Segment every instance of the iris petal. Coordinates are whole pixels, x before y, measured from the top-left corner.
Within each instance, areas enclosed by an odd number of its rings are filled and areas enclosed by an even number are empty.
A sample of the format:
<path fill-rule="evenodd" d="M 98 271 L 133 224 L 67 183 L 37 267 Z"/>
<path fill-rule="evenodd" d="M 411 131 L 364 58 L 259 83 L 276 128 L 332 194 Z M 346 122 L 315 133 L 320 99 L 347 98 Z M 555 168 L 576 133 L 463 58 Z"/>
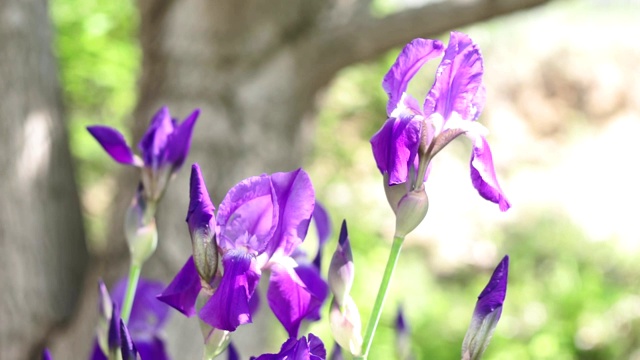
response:
<path fill-rule="evenodd" d="M 87 129 L 114 160 L 125 165 L 137 165 L 131 148 L 127 144 L 122 134 L 118 131 L 108 126 L 95 125 L 87 127 Z"/>
<path fill-rule="evenodd" d="M 167 163 L 167 153 L 166 149 L 168 140 L 170 135 L 174 130 L 175 126 L 171 118 L 168 108 L 164 106 L 155 114 L 149 127 L 139 143 L 138 147 L 142 155 L 145 166 L 151 168 L 155 171 Z"/>
<path fill-rule="evenodd" d="M 379 170 L 383 174 L 389 174 L 389 185 L 401 184 L 409 180 L 410 166 L 415 166 L 416 155 L 419 147 L 421 123 L 414 117 L 407 118 L 392 118 L 388 119 L 380 130 L 372 137 L 370 142 L 372 147 L 374 157 Z"/>
<path fill-rule="evenodd" d="M 437 70 L 434 83 L 425 100 L 424 107 L 424 115 L 428 116 L 435 112 L 441 114 L 446 121 L 454 110 L 466 120 L 476 120 L 484 104 L 484 89 L 482 85 L 483 66 L 482 57 L 476 44 L 465 34 L 457 32 L 452 32 L 445 54 Z"/>
<path fill-rule="evenodd" d="M 223 258 L 224 274 L 218 287 L 213 295 L 200 311 L 200 318 L 208 324 L 218 329 L 230 331 L 235 331 L 238 326 L 244 324 L 251 322 L 251 318 L 249 301 L 255 290 L 260 278 L 260 271 L 256 269 L 254 257 L 249 253 L 239 250 L 228 251 Z"/>
<path fill-rule="evenodd" d="M 288 265 L 277 263 L 271 266 L 271 274 L 269 288 L 267 294 L 267 298 L 272 311 L 288 332 L 290 338 L 297 338 L 299 328 L 302 320 L 312 312 L 316 312 L 317 310 L 319 299 L 315 297 L 302 281 L 294 269 Z"/>
<path fill-rule="evenodd" d="M 315 194 L 313 186 L 307 173 L 301 169 L 290 172 L 275 173 L 271 175 L 271 181 L 277 199 L 279 212 L 279 219 L 278 226 L 270 243 L 268 249 L 269 256 L 277 252 L 283 256 L 289 256 L 294 250 L 305 238 L 314 209 L 315 205 Z"/>
<path fill-rule="evenodd" d="M 196 109 L 177 127 L 171 135 L 167 145 L 168 147 L 167 160 L 172 164 L 174 171 L 175 171 L 181 167 L 189 152 L 194 126 L 201 110 Z"/>
<path fill-rule="evenodd" d="M 413 77 L 426 62 L 441 55 L 443 50 L 443 45 L 439 40 L 419 39 L 415 39 L 405 46 L 388 72 L 384 77 L 382 85 L 389 97 L 387 108 L 387 114 L 390 116 L 399 103 L 403 94 L 406 90 L 409 82 Z"/>
<path fill-rule="evenodd" d="M 194 263 L 193 257 L 190 257 L 180 271 L 164 291 L 163 293 L 157 296 L 159 300 L 172 307 L 189 317 L 196 313 L 195 304 L 199 293 L 202 287 L 200 277 Z"/>
<path fill-rule="evenodd" d="M 271 185 L 270 178 L 267 174 L 246 179 L 236 185 L 229 191 L 220 205 L 217 217 L 217 221 L 220 228 L 220 237 L 217 242 L 222 248 L 229 249 L 244 246 L 257 253 L 263 252 L 274 233 L 278 224 L 279 213 L 274 191 Z"/>
<path fill-rule="evenodd" d="M 510 208 L 510 204 L 499 185 L 497 179 L 492 158 L 490 147 L 486 140 L 483 136 L 471 133 L 466 134 L 473 139 L 473 149 L 470 163 L 472 184 L 477 190 L 480 195 L 484 198 L 499 205 L 500 210 L 504 212 Z"/>

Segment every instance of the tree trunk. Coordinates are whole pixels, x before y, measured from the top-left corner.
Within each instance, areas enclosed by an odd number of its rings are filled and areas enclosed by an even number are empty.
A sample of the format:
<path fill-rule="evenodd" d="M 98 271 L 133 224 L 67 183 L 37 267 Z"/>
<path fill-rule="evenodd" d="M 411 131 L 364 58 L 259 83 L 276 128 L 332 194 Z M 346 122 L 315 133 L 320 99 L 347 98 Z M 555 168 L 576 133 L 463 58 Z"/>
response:
<path fill-rule="evenodd" d="M 188 206 L 189 164 L 199 162 L 215 205 L 219 203 L 228 189 L 243 178 L 265 172 L 288 171 L 300 166 L 312 135 L 311 125 L 317 93 L 345 66 L 377 56 L 416 37 L 432 36 L 454 28 L 546 2 L 546 0 L 475 0 L 437 3 L 379 18 L 370 15 L 368 0 L 338 1 L 303 0 L 240 1 L 218 0 L 139 0 L 141 19 L 140 37 L 143 55 L 143 63 L 138 105 L 134 113 L 134 136 L 139 140 L 154 114 L 161 105 L 168 105 L 174 117 L 182 119 L 197 107 L 202 111 L 196 127 L 190 155 L 183 169 L 170 185 L 158 209 L 159 248 L 143 270 L 143 276 L 170 280 L 192 252 L 185 219 Z M 116 199 L 109 243 L 111 247 L 100 263 L 109 268 L 113 277 L 107 277 L 107 283 L 126 274 L 127 252 L 122 233 L 122 214 L 133 194 L 137 179 L 136 171 L 126 169 L 121 178 L 121 187 Z M 176 313 L 178 326 L 167 330 L 174 343 L 179 336 L 183 345 L 172 345 L 171 351 L 183 358 L 200 357 L 201 338 L 195 321 L 186 322 Z M 95 295 L 87 293 L 80 317 L 95 317 Z M 87 326 L 77 325 L 75 332 L 60 343 L 84 336 L 83 341 L 88 341 Z M 259 344 L 263 338 L 253 338 L 252 343 Z"/>
<path fill-rule="evenodd" d="M 3 197 L 0 203 L 0 285 L 3 294 L 0 303 L 0 359 L 19 359 L 36 358 L 44 345 L 47 335 L 55 327 L 68 320 L 74 310 L 84 276 L 87 258 L 79 200 L 73 173 L 62 109 L 57 67 L 51 48 L 51 29 L 45 0 L 5 0 L 0 3 L 0 167 L 0 191 Z"/>

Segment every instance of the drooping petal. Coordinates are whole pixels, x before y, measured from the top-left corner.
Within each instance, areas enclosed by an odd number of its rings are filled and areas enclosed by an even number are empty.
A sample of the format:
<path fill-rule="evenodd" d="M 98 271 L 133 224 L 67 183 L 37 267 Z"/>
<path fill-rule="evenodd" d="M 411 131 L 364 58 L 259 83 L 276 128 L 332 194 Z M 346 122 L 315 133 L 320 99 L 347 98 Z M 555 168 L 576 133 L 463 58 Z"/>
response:
<path fill-rule="evenodd" d="M 153 169 L 154 171 L 165 165 L 168 157 L 167 144 L 170 135 L 174 130 L 175 126 L 171 118 L 168 108 L 164 105 L 154 116 L 149 127 L 139 143 L 138 147 L 142 155 L 145 166 Z"/>
<path fill-rule="evenodd" d="M 383 175 L 388 173 L 389 177 L 389 185 L 394 185 L 404 183 L 409 180 L 410 167 L 415 166 L 415 160 L 419 146 L 421 126 L 421 122 L 414 117 L 406 117 L 404 118 L 391 118 L 386 121 L 383 126 L 370 140 L 374 157 L 378 168 Z"/>
<path fill-rule="evenodd" d="M 256 268 L 253 255 L 242 250 L 231 250 L 224 255 L 223 259 L 224 273 L 218 287 L 213 295 L 200 311 L 200 318 L 208 324 L 218 329 L 230 331 L 235 331 L 238 326 L 244 324 L 251 322 L 251 318 L 249 301 L 258 283 L 260 276 L 260 270 Z"/>
<path fill-rule="evenodd" d="M 406 91 L 408 83 L 412 78 L 426 62 L 441 55 L 443 50 L 443 44 L 437 40 L 421 39 L 419 38 L 412 41 L 405 46 L 388 72 L 384 77 L 382 85 L 389 98 L 387 106 L 387 114 L 390 116 L 402 98 L 402 94 Z"/>
<path fill-rule="evenodd" d="M 173 170 L 176 171 L 181 167 L 189 153 L 193 131 L 195 124 L 201 110 L 196 109 L 178 126 L 174 130 L 169 139 L 168 148 L 167 161 L 172 164 Z"/>
<path fill-rule="evenodd" d="M 509 257 L 505 256 L 498 265 L 494 271 L 488 283 L 478 297 L 470 325 L 463 341 L 462 350 L 462 357 L 465 359 L 479 359 L 482 355 L 489 343 L 496 326 L 500 318 L 504 301 L 506 296 L 508 277 Z"/>
<path fill-rule="evenodd" d="M 156 336 L 152 337 L 154 338 L 141 340 L 136 341 L 137 349 L 141 359 L 166 360 L 170 359 L 168 352 L 165 347 L 164 341 L 160 338 Z"/>
<path fill-rule="evenodd" d="M 196 313 L 195 304 L 199 293 L 202 287 L 200 278 L 194 263 L 193 257 L 190 257 L 182 268 L 165 290 L 156 298 L 159 300 L 179 311 L 189 318 Z"/>
<path fill-rule="evenodd" d="M 442 115 L 446 122 L 452 112 L 457 112 L 463 119 L 472 121 L 477 119 L 484 104 L 484 90 L 482 84 L 483 66 L 482 57 L 476 44 L 465 34 L 457 32 L 452 32 L 444 57 L 438 68 L 434 83 L 425 100 L 424 107 L 424 115 L 428 116 L 436 112 Z"/>
<path fill-rule="evenodd" d="M 490 148 L 484 136 L 471 133 L 466 133 L 473 140 L 473 149 L 470 163 L 472 184 L 483 198 L 499 205 L 500 211 L 505 211 L 510 208 L 510 204 L 499 185 L 497 180 Z"/>
<path fill-rule="evenodd" d="M 319 301 L 304 284 L 293 268 L 290 264 L 273 263 L 271 266 L 271 274 L 267 297 L 269 305 L 275 315 L 287 331 L 290 338 L 297 338 L 299 328 L 302 320 L 312 312 L 316 312 L 319 305 Z"/>
<path fill-rule="evenodd" d="M 189 208 L 186 220 L 189 228 L 193 251 L 193 258 L 200 277 L 209 282 L 213 279 L 217 271 L 218 259 L 218 252 L 216 238 L 216 229 L 215 208 L 211 201 L 203 178 L 198 164 L 193 164 L 190 181 L 190 199 Z"/>
<path fill-rule="evenodd" d="M 129 165 L 141 165 L 136 163 L 132 150 L 126 142 L 123 135 L 119 131 L 107 126 L 96 125 L 87 127 L 87 129 L 114 160 L 122 164 Z"/>
<path fill-rule="evenodd" d="M 306 236 L 310 221 L 315 205 L 315 194 L 313 186 L 307 173 L 301 169 L 290 172 L 275 173 L 271 175 L 271 182 L 277 198 L 279 213 L 279 219 L 277 228 L 273 235 L 273 239 L 269 244 L 267 251 L 270 256 L 277 253 L 283 256 L 289 256 L 294 250 L 303 240 Z"/>
<path fill-rule="evenodd" d="M 238 247 L 247 247 L 257 253 L 262 253 L 272 238 L 278 224 L 279 212 L 275 193 L 271 185 L 271 181 L 269 175 L 262 175 L 243 180 L 229 191 L 222 202 L 218 211 L 217 220 L 220 230 L 220 236 L 217 244 L 224 249 L 232 249 Z"/>
<path fill-rule="evenodd" d="M 313 295 L 307 311 L 307 315 L 305 316 L 305 320 L 316 321 L 321 319 L 321 308 L 324 302 L 328 298 L 329 289 L 328 285 L 321 275 L 319 270 L 315 265 L 309 264 L 301 264 L 294 269 L 296 273 L 309 292 Z"/>

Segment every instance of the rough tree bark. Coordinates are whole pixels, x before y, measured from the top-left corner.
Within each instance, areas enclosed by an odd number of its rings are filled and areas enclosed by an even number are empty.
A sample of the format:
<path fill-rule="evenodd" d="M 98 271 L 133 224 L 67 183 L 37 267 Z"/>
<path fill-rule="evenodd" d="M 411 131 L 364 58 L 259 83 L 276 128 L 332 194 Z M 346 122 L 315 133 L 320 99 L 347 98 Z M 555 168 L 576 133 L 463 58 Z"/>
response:
<path fill-rule="evenodd" d="M 542 4 L 549 0 L 486 0 L 446 1 L 427 5 L 379 18 L 370 15 L 368 0 L 337 1 L 283 0 L 261 1 L 197 0 L 139 0 L 141 19 L 140 37 L 143 54 L 143 67 L 139 102 L 134 114 L 134 135 L 139 139 L 155 111 L 164 103 L 169 106 L 174 116 L 184 118 L 193 108 L 201 108 L 202 112 L 195 131 L 191 154 L 187 163 L 199 162 L 214 201 L 218 204 L 228 188 L 243 178 L 260 173 L 291 170 L 301 164 L 310 133 L 316 95 L 345 66 L 375 57 L 416 37 L 434 36 L 454 28 Z M 172 183 L 160 207 L 158 217 L 160 243 L 158 251 L 142 272 L 148 276 L 169 280 L 184 262 L 191 250 L 188 234 L 183 220 L 187 210 L 189 170 L 187 166 Z M 122 215 L 113 218 L 110 252 L 102 259 L 120 276 L 126 273 L 127 259 L 126 248 L 122 238 Z M 115 205 L 115 213 L 121 213 L 130 199 L 135 185 L 135 174 L 129 170 L 122 178 L 124 182 Z M 88 294 L 83 316 L 91 316 L 95 296 Z M 96 292 L 93 286 L 87 291 Z M 190 358 L 182 352 L 182 358 Z"/>
<path fill-rule="evenodd" d="M 37 358 L 48 334 L 54 327 L 68 320 L 75 308 L 82 284 L 87 258 L 79 200 L 74 178 L 61 103 L 57 66 L 51 48 L 52 37 L 46 2 L 42 0 L 4 0 L 0 4 L 0 190 L 2 197 L 0 204 L 0 286 L 2 293 L 0 300 L 0 359 L 18 359 Z"/>

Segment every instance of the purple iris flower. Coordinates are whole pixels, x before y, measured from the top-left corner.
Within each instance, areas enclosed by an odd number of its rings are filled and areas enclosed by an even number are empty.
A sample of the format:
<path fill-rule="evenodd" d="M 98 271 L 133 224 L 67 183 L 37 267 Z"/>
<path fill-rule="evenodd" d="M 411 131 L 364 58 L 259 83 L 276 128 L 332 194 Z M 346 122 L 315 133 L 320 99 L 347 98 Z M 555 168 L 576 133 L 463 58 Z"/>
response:
<path fill-rule="evenodd" d="M 212 235 L 216 240 L 222 267 L 213 279 L 202 279 L 200 268 L 206 265 L 198 265 L 200 255 L 196 253 L 187 262 L 167 288 L 158 298 L 189 317 L 196 313 L 195 304 L 199 293 L 204 290 L 210 297 L 197 314 L 204 322 L 217 329 L 233 331 L 240 325 L 251 322 L 252 299 L 263 270 L 268 269 L 271 273 L 267 299 L 272 310 L 292 338 L 296 338 L 301 321 L 319 308 L 323 300 L 318 290 L 324 282 L 317 273 L 307 272 L 290 256 L 305 237 L 314 208 L 315 201 L 314 190 L 308 175 L 301 169 L 290 172 L 256 176 L 243 180 L 229 191 L 215 214 L 198 165 L 194 163 L 192 170 L 189 214 L 187 219 L 191 233 L 203 234 L 215 227 Z M 194 241 L 208 240 L 209 236 L 198 236 Z"/>
<path fill-rule="evenodd" d="M 382 84 L 389 97 L 387 108 L 388 119 L 371 139 L 373 154 L 378 167 L 389 186 L 404 184 L 415 191 L 428 177 L 430 160 L 453 139 L 464 133 L 472 142 L 473 146 L 470 165 L 472 183 L 482 197 L 499 205 L 501 211 L 506 211 L 510 206 L 497 181 L 490 148 L 485 138 L 487 131 L 477 120 L 485 103 L 485 90 L 482 83 L 483 67 L 482 57 L 477 46 L 466 34 L 452 31 L 447 49 L 439 40 L 416 39 L 406 45 L 385 77 Z M 444 56 L 436 72 L 435 81 L 421 107 L 416 99 L 406 92 L 408 83 L 424 64 L 431 60 L 441 56 L 444 51 Z M 402 191 L 393 204 L 394 211 L 398 200 L 407 191 Z"/>
<path fill-rule="evenodd" d="M 117 130 L 107 126 L 98 125 L 90 126 L 87 129 L 103 147 L 108 154 L 116 161 L 122 164 L 135 166 L 143 169 L 142 176 L 145 192 L 149 200 L 156 201 L 161 197 L 171 175 L 177 171 L 183 164 L 189 151 L 193 129 L 200 110 L 195 110 L 180 124 L 172 118 L 167 107 L 162 107 L 154 116 L 149 127 L 138 145 L 141 154 L 141 158 L 134 154 L 131 148 L 126 142 L 123 135 Z"/>
<path fill-rule="evenodd" d="M 310 332 L 308 339 L 304 336 L 297 340 L 293 338 L 288 339 L 282 346 L 279 353 L 275 354 L 264 354 L 257 357 L 251 357 L 252 360 L 322 360 L 326 359 L 326 351 L 321 339 Z"/>
<path fill-rule="evenodd" d="M 463 341 L 462 354 L 462 359 L 480 359 L 489 343 L 495 328 L 500 318 L 502 311 L 502 307 L 506 296 L 508 277 L 509 257 L 505 256 L 497 266 L 493 273 L 489 282 L 478 297 L 470 325 Z"/>
<path fill-rule="evenodd" d="M 102 294 L 100 307 L 104 317 L 108 316 L 110 323 L 108 335 L 110 341 L 117 345 L 120 351 L 120 346 L 125 347 L 128 354 L 132 353 L 135 342 L 135 349 L 142 359 L 153 359 L 166 360 L 170 359 L 164 345 L 164 341 L 160 334 L 168 318 L 169 310 L 167 306 L 156 299 L 157 295 L 163 290 L 164 286 L 163 282 L 147 280 L 140 277 L 136 291 L 129 321 L 126 327 L 129 338 L 123 336 L 117 311 L 105 315 L 103 310 L 104 302 L 112 301 L 115 309 L 124 299 L 128 279 L 124 278 L 115 284 L 111 292 L 111 299 L 105 300 Z M 91 358 L 93 360 L 106 360 L 107 358 L 96 341 Z"/>

